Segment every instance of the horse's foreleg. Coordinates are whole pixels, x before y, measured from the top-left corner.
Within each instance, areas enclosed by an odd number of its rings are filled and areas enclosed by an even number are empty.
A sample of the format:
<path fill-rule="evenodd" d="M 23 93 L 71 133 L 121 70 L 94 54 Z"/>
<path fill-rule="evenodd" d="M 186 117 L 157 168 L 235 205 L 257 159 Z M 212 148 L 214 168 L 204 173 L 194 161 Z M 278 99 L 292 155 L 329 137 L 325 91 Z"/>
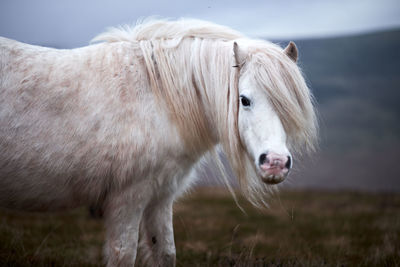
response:
<path fill-rule="evenodd" d="M 146 201 L 143 197 L 143 195 L 128 191 L 112 195 L 107 199 L 107 203 L 105 211 L 106 229 L 106 236 L 105 253 L 107 264 L 107 266 L 134 266 L 137 252 L 139 229 L 139 227 Z"/>
<path fill-rule="evenodd" d="M 148 263 L 153 266 L 175 266 L 176 258 L 176 252 L 174 240 L 172 211 L 173 199 L 158 201 L 149 205 L 145 210 L 143 218 L 144 237 L 151 254 Z"/>

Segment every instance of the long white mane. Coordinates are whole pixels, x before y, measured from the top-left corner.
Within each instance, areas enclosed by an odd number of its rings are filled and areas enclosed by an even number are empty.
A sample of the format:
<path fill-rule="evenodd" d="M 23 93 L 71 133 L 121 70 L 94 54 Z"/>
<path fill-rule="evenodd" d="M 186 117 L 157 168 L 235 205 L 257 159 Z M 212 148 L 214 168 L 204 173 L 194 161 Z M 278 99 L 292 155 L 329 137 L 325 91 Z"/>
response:
<path fill-rule="evenodd" d="M 96 42 L 97 41 L 116 42 L 123 41 L 136 42 L 141 41 L 163 39 L 174 39 L 178 41 L 184 38 L 193 38 L 212 39 L 229 41 L 245 37 L 242 34 L 234 30 L 227 27 L 215 24 L 210 22 L 193 19 L 182 19 L 177 21 L 159 20 L 153 20 L 149 19 L 132 26 L 126 25 L 118 27 L 111 27 L 105 32 L 95 37 L 92 41 Z"/>
<path fill-rule="evenodd" d="M 176 124 L 186 144 L 192 153 L 202 153 L 215 147 L 215 134 L 220 141 L 233 169 L 238 177 L 244 195 L 256 206 L 265 206 L 264 195 L 269 193 L 272 187 L 266 185 L 257 177 L 253 165 L 242 145 L 238 130 L 238 81 L 242 70 L 251 71 L 260 87 L 267 90 L 271 103 L 281 120 L 287 134 L 289 143 L 292 149 L 300 152 L 305 149 L 312 150 L 317 134 L 316 118 L 312 102 L 312 97 L 298 66 L 287 57 L 279 46 L 266 41 L 249 39 L 230 28 L 198 20 L 180 20 L 176 21 L 154 20 L 131 27 L 112 28 L 96 37 L 93 41 L 117 42 L 130 42 L 141 49 L 145 61 L 153 91 Z M 249 53 L 245 65 L 241 68 L 234 67 L 235 63 L 232 48 L 235 41 L 248 44 Z M 210 129 L 210 125 L 216 125 L 218 129 Z M 209 118 L 214 119 L 210 123 Z"/>

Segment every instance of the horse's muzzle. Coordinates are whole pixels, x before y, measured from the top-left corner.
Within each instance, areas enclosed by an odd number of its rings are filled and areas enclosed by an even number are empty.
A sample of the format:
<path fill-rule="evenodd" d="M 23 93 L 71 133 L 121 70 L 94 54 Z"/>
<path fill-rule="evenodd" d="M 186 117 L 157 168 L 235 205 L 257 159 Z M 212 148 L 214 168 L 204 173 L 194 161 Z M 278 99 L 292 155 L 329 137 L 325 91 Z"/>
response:
<path fill-rule="evenodd" d="M 259 169 L 263 182 L 270 184 L 277 184 L 283 181 L 287 176 L 292 165 L 292 160 L 290 156 L 281 155 L 276 153 L 271 153 L 266 154 L 266 153 L 261 154 L 259 158 Z"/>

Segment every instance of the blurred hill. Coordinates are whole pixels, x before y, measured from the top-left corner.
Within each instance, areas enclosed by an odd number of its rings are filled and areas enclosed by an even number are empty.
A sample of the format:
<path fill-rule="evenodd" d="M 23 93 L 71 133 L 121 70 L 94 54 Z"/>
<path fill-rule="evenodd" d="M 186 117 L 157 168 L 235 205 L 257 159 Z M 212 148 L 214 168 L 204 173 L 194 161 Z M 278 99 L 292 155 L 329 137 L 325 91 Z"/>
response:
<path fill-rule="evenodd" d="M 388 190 L 393 191 L 400 191 L 400 167 L 398 163 L 400 147 L 400 65 L 400 29 L 356 36 L 322 39 L 295 40 L 300 52 L 300 64 L 317 101 L 321 127 L 321 141 L 319 150 L 312 159 L 304 163 L 292 179 L 292 185 L 302 187 L 347 188 L 374 191 Z M 282 45 L 286 45 L 286 41 L 281 41 Z"/>

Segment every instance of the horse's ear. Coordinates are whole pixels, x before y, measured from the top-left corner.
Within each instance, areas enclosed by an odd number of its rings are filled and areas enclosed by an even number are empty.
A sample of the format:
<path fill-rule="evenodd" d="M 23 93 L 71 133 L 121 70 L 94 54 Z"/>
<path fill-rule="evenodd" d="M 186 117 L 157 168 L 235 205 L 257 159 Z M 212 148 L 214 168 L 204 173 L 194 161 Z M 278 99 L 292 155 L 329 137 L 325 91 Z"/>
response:
<path fill-rule="evenodd" d="M 233 46 L 233 50 L 235 59 L 236 66 L 234 67 L 240 67 L 245 63 L 246 55 L 239 47 L 237 43 L 238 42 L 234 42 Z"/>
<path fill-rule="evenodd" d="M 298 58 L 298 51 L 297 47 L 294 42 L 290 41 L 288 45 L 284 50 L 285 54 L 294 62 L 296 63 Z"/>

